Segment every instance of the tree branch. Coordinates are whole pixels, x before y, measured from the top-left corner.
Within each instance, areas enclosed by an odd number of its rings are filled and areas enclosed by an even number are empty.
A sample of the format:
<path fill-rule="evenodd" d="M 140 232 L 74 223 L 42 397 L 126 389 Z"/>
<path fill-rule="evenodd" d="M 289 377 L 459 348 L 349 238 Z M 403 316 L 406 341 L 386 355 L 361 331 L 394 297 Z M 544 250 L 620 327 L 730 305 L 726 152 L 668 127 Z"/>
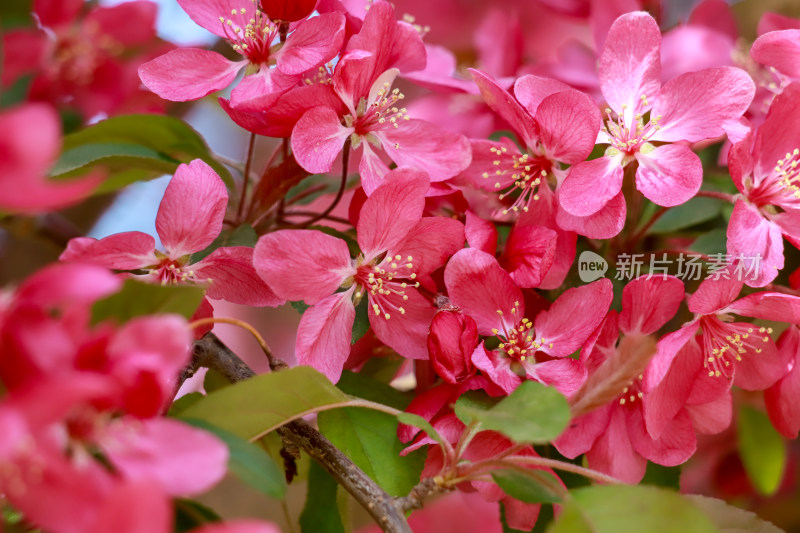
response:
<path fill-rule="evenodd" d="M 282 438 L 300 447 L 329 472 L 380 525 L 387 533 L 413 533 L 403 514 L 414 492 L 406 498 L 399 498 L 397 502 L 317 430 L 303 420 L 295 420 L 276 430 Z M 192 369 L 202 366 L 214 369 L 233 383 L 248 379 L 256 375 L 242 360 L 213 334 L 209 333 L 194 343 Z M 271 367 L 275 370 L 285 367 L 285 363 L 273 357 L 270 352 Z M 418 500 L 421 507 L 421 499 L 414 495 L 414 501 Z"/>

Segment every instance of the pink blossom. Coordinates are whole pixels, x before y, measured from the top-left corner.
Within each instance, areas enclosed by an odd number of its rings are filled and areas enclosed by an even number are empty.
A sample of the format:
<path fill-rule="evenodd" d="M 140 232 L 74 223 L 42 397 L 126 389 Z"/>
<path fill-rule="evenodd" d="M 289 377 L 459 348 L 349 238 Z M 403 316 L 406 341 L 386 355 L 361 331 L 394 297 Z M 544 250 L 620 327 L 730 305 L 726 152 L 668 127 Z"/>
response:
<path fill-rule="evenodd" d="M 332 103 L 327 98 L 306 111 L 292 130 L 292 150 L 299 164 L 310 173 L 322 173 L 330 171 L 346 140 L 350 140 L 353 149 L 362 148 L 359 171 L 364 189 L 369 196 L 381 183 L 389 168 L 380 157 L 382 153 L 401 167 L 409 167 L 426 171 L 433 181 L 444 181 L 457 174 L 469 164 L 470 156 L 468 144 L 463 136 L 447 132 L 428 122 L 411 118 L 403 104 L 404 94 L 391 87 L 397 74 L 403 71 L 421 69 L 425 64 L 425 51 L 419 35 L 410 25 L 395 21 L 393 8 L 385 1 L 373 5 L 365 17 L 361 31 L 348 42 L 347 52 L 338 62 L 330 82 L 331 90 L 338 98 Z"/>
<path fill-rule="evenodd" d="M 61 208 L 76 203 L 89 195 L 100 184 L 102 177 L 96 173 L 82 178 L 60 181 L 46 180 L 46 173 L 57 158 L 61 147 L 60 119 L 55 111 L 45 104 L 26 104 L 19 107 L 0 113 L 0 204 L 0 210 L 23 213 L 36 213 Z"/>
<path fill-rule="evenodd" d="M 721 136 L 729 131 L 741 129 L 738 121 L 752 100 L 755 88 L 753 82 L 744 71 L 731 67 L 721 67 L 683 74 L 662 85 L 660 79 L 661 34 L 653 18 L 644 12 L 624 14 L 612 25 L 599 62 L 600 85 L 609 107 L 607 122 L 597 141 L 610 145 L 604 157 L 574 165 L 560 189 L 559 202 L 565 210 L 576 216 L 587 216 L 596 213 L 620 194 L 625 166 L 637 160 L 636 187 L 649 199 L 658 205 L 673 206 L 681 204 L 695 195 L 702 181 L 702 166 L 699 159 L 683 142 L 696 142 Z M 655 147 L 651 141 L 666 143 Z"/>
<path fill-rule="evenodd" d="M 630 483 L 638 483 L 644 475 L 648 459 L 660 464 L 672 466 L 682 463 L 694 453 L 696 441 L 691 415 L 685 410 L 673 413 L 661 424 L 666 429 L 656 437 L 652 437 L 646 429 L 645 416 L 652 401 L 643 385 L 642 375 L 635 376 L 610 403 L 574 419 L 566 430 L 554 443 L 561 453 L 571 458 L 585 453 L 590 466 Z M 581 359 L 593 374 L 616 358 L 622 367 L 631 356 L 626 350 L 631 344 L 617 343 L 621 331 L 634 345 L 637 337 L 654 333 L 673 317 L 683 297 L 683 285 L 677 278 L 669 277 L 638 278 L 627 285 L 623 292 L 623 311 L 618 316 L 612 310 L 606 318 L 595 339 L 587 343 L 582 352 Z"/>
<path fill-rule="evenodd" d="M 734 320 L 737 315 L 767 320 L 800 323 L 800 298 L 776 292 L 760 292 L 736 299 L 743 285 L 739 280 L 722 278 L 703 280 L 697 291 L 688 298 L 689 311 L 695 313 L 695 318 L 680 329 L 663 337 L 659 342 L 657 352 L 643 376 L 645 389 L 658 396 L 659 400 L 646 415 L 648 431 L 657 437 L 664 430 L 662 424 L 686 405 L 695 405 L 716 400 L 718 404 L 713 411 L 706 412 L 704 426 L 718 426 L 717 431 L 724 429 L 730 419 L 730 399 L 725 394 L 732 384 L 746 390 L 763 390 L 773 385 L 788 373 L 792 356 L 789 350 L 778 350 L 771 337 L 772 329 Z M 693 345 L 696 332 L 702 328 L 698 348 L 684 348 L 689 344 Z"/>
<path fill-rule="evenodd" d="M 251 0 L 222 0 L 214 2 L 200 2 L 193 0 L 178 0 L 181 6 L 197 24 L 230 43 L 232 47 L 243 59 L 232 62 L 216 52 L 192 48 L 177 49 L 144 64 L 138 70 L 144 85 L 163 98 L 174 101 L 195 100 L 230 85 L 242 69 L 246 69 L 246 76 L 234 89 L 231 95 L 234 104 L 252 108 L 267 105 L 302 80 L 305 73 L 318 67 L 336 56 L 343 43 L 345 19 L 339 13 L 329 13 L 301 21 L 290 27 L 291 31 L 280 46 L 274 47 L 280 31 L 279 25 L 270 19 L 270 14 L 262 12 L 257 3 Z"/>
<path fill-rule="evenodd" d="M 533 322 L 526 318 L 524 296 L 506 271 L 501 268 L 494 257 L 479 250 L 469 248 L 457 252 L 448 264 L 445 273 L 445 282 L 451 300 L 474 319 L 481 335 L 498 337 L 501 341 L 498 350 L 487 350 L 483 343 L 476 348 L 472 356 L 473 364 L 509 394 L 520 384 L 522 375 L 553 387 L 568 395 L 578 389 L 586 377 L 586 371 L 582 363 L 567 357 L 582 345 L 602 320 L 613 296 L 610 280 L 604 279 L 582 287 L 569 289 L 553 303 L 549 310 L 539 313 Z"/>
<path fill-rule="evenodd" d="M 220 247 L 199 262 L 191 263 L 191 255 L 207 248 L 220 233 L 227 205 L 228 195 L 221 178 L 202 160 L 195 160 L 188 164 L 180 164 L 166 190 L 157 214 L 156 229 L 166 252 L 156 251 L 153 237 L 142 232 L 129 232 L 112 235 L 99 240 L 84 237 L 72 239 L 61 256 L 62 261 L 88 262 L 123 271 L 132 271 L 130 277 L 150 282 L 164 284 L 189 283 L 206 288 L 208 297 L 252 306 L 276 306 L 283 303 L 256 274 L 252 266 L 253 249 L 245 246 Z M 135 273 L 142 269 L 146 273 Z"/>
<path fill-rule="evenodd" d="M 156 3 L 143 0 L 131 1 L 112 6 L 96 6 L 81 17 L 81 11 L 85 4 L 75 0 L 39 0 L 33 3 L 34 13 L 43 27 L 37 30 L 19 29 L 3 34 L 4 58 L 2 84 L 8 86 L 24 75 L 33 74 L 28 100 L 49 102 L 59 107 L 65 106 L 78 110 L 86 120 L 102 113 L 109 115 L 137 111 L 163 111 L 163 104 L 141 89 L 136 69 L 154 53 L 161 53 L 172 46 L 155 40 Z"/>
<path fill-rule="evenodd" d="M 775 99 L 765 120 L 755 133 L 732 147 L 729 158 L 730 173 L 734 183 L 742 194 L 737 201 L 727 229 L 728 253 L 742 260 L 752 275 L 745 276 L 745 284 L 759 288 L 772 281 L 784 264 L 782 235 L 794 243 L 800 242 L 800 228 L 798 224 L 800 209 L 797 162 L 800 143 L 800 122 L 794 119 L 795 104 L 800 100 L 800 84 L 794 83 Z"/>
<path fill-rule="evenodd" d="M 428 177 L 423 172 L 407 169 L 390 171 L 385 184 L 376 189 L 363 205 L 357 224 L 357 238 L 361 254 L 353 261 L 344 240 L 312 230 L 281 230 L 262 236 L 257 244 L 254 260 L 256 270 L 278 296 L 290 300 L 303 300 L 312 307 L 304 313 L 298 330 L 296 352 L 299 363 L 315 367 L 336 382 L 349 352 L 356 305 L 366 296 L 369 302 L 369 321 L 378 339 L 406 357 L 427 359 L 427 332 L 436 309 L 416 288 L 429 283 L 429 274 L 444 263 L 449 256 L 463 246 L 463 225 L 452 219 L 422 216 L 426 194 L 429 187 Z"/>

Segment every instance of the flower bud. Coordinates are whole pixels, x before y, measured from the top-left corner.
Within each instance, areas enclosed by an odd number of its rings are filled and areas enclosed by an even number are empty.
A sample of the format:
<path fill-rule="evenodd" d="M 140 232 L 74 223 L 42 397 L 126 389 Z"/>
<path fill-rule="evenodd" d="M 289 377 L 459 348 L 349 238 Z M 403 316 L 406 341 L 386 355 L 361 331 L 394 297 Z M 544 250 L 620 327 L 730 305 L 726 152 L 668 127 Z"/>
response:
<path fill-rule="evenodd" d="M 279 20 L 287 22 L 294 22 L 305 18 L 313 12 L 316 6 L 317 0 L 261 0 L 261 9 L 271 20 Z"/>
<path fill-rule="evenodd" d="M 461 383 L 476 374 L 476 368 L 471 359 L 471 355 L 478 343 L 478 337 L 476 323 L 471 317 L 452 311 L 440 311 L 433 319 L 427 341 L 431 364 L 438 375 L 451 384 Z"/>

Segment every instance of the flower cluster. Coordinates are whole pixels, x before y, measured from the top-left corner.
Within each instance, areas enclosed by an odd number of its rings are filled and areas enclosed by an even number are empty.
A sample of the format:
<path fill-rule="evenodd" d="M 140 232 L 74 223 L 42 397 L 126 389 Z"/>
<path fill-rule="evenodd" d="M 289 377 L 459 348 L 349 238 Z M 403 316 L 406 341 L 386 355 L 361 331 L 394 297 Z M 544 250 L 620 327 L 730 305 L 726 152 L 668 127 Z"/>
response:
<path fill-rule="evenodd" d="M 458 416 L 454 404 L 466 395 L 493 403 L 535 383 L 567 398 L 572 421 L 552 443 L 552 454 L 584 461 L 602 480 L 641 482 L 649 462 L 675 468 L 702 448 L 703 436 L 722 433 L 734 423 L 739 391 L 763 392 L 763 407 L 777 432 L 794 439 L 800 430 L 798 362 L 800 355 L 800 270 L 789 276 L 787 247 L 800 247 L 800 64 L 797 45 L 800 22 L 768 14 L 750 51 L 744 49 L 725 1 L 704 0 L 679 27 L 661 32 L 656 2 L 512 2 L 515 16 L 492 8 L 475 20 L 475 49 L 459 55 L 434 43 L 438 38 L 463 51 L 471 46 L 419 23 L 388 1 L 177 0 L 192 20 L 218 37 L 226 52 L 152 44 L 155 7 L 145 0 L 89 9 L 79 0 L 57 2 L 34 2 L 39 28 L 5 33 L 4 87 L 34 75 L 26 101 L 0 113 L 0 209 L 20 216 L 76 204 L 131 160 L 150 158 L 174 171 L 155 219 L 162 252 L 151 235 L 139 232 L 71 239 L 54 264 L 0 296 L 0 379 L 6 390 L 0 412 L 7 433 L 0 438 L 0 493 L 34 524 L 57 531 L 109 531 L 138 512 L 152 516 L 153 531 L 167 531 L 169 497 L 200 492 L 224 475 L 227 449 L 208 434 L 161 416 L 174 400 L 176 377 L 188 363 L 192 336 L 207 333 L 170 314 L 138 317 L 123 324 L 92 320 L 92 305 L 130 279 L 166 286 L 189 285 L 206 291 L 193 317 L 210 324 L 213 299 L 259 308 L 292 304 L 303 312 L 294 339 L 296 364 L 313 367 L 334 383 L 386 355 L 403 363 L 390 374 L 416 378 L 416 394 L 406 410 L 429 421 L 432 432 L 400 423 L 397 434 L 407 454 L 428 447 L 422 478 L 502 504 L 507 526 L 528 531 L 536 524 L 542 504 L 521 501 L 486 477 L 488 465 L 505 461 L 558 492 L 567 487 L 533 447 Z M 110 146 L 59 160 L 62 167 L 94 169 L 75 179 L 46 179 L 59 150 L 59 122 L 51 105 L 78 109 L 85 120 L 135 110 L 164 110 L 156 101 L 192 102 L 227 88 L 217 101 L 231 121 L 251 134 L 248 153 L 237 180 L 224 181 L 222 164 L 183 145 L 167 153 L 126 150 L 108 164 Z M 751 276 L 714 276 L 700 282 L 663 272 L 581 283 L 574 260 L 579 251 L 604 259 L 689 253 L 707 262 L 723 253 L 735 260 L 716 270 L 753 272 Z M 518 21 L 539 16 L 569 21 L 581 42 L 534 32 L 526 33 Z M 713 221 L 726 237 L 711 248 L 686 229 Z M 257 170 L 256 136 L 274 138 L 268 164 Z M 240 229 L 253 237 L 246 244 L 227 240 Z M 45 496 L 60 503 L 45 509 L 35 504 Z M 702 58 L 686 51 L 703 45 Z"/>

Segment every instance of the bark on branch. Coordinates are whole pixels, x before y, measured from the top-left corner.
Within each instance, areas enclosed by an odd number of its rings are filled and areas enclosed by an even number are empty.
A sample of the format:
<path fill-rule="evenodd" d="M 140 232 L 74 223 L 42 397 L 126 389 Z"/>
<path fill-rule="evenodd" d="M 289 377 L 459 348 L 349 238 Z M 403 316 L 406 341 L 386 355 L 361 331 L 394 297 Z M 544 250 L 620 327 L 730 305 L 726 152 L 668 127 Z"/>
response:
<path fill-rule="evenodd" d="M 296 445 L 307 453 L 330 473 L 379 524 L 387 533 L 413 533 L 404 516 L 404 510 L 421 506 L 417 498 L 411 496 L 395 500 L 378 485 L 316 429 L 303 420 L 298 420 L 289 423 L 277 430 L 283 439 Z M 194 343 L 191 373 L 201 366 L 212 368 L 233 383 L 248 379 L 256 375 L 241 359 L 211 332 Z M 285 363 L 273 357 L 271 353 L 267 353 L 273 371 L 286 367 Z"/>

